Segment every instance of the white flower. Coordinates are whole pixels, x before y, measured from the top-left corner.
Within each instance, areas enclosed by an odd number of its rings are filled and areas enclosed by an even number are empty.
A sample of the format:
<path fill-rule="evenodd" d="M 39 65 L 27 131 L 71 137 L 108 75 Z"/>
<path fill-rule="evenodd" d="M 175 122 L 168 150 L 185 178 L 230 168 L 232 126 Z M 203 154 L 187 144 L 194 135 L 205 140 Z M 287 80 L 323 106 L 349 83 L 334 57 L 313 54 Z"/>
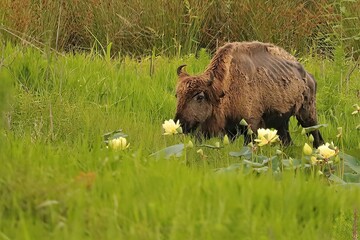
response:
<path fill-rule="evenodd" d="M 277 130 L 273 130 L 260 128 L 260 129 L 257 130 L 257 139 L 254 140 L 257 142 L 258 142 L 258 146 L 262 146 L 275 142 L 279 139 L 279 136 L 277 134 Z"/>
<path fill-rule="evenodd" d="M 336 155 L 336 151 L 328 147 L 331 145 L 329 143 L 325 143 L 327 144 L 324 144 L 318 147 L 319 154 L 323 157 L 323 158 L 328 159 L 331 157 Z"/>
<path fill-rule="evenodd" d="M 179 120 L 175 123 L 173 119 L 169 119 L 171 120 L 165 120 L 162 126 L 164 130 L 164 135 L 171 135 L 179 133 L 182 133 L 182 128 L 181 128 Z"/>
<path fill-rule="evenodd" d="M 127 142 L 126 138 L 122 137 L 118 137 L 120 138 L 116 138 L 111 140 L 110 139 L 108 143 L 110 147 L 111 148 L 115 150 L 123 150 L 128 148 L 130 144 L 131 143 L 127 144 Z"/>

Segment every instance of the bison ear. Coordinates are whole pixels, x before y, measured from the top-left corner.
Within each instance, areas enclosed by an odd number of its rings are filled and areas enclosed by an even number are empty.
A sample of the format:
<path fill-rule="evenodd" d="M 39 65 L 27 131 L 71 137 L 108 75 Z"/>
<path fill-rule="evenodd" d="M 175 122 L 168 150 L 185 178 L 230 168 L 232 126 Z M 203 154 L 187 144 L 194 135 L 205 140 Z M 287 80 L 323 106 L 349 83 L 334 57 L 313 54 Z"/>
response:
<path fill-rule="evenodd" d="M 210 78 L 207 82 L 208 86 L 211 86 L 213 84 L 214 80 L 214 76 L 213 72 L 210 72 Z"/>
<path fill-rule="evenodd" d="M 214 74 L 211 70 L 210 74 L 210 78 L 207 80 L 207 84 L 213 94 L 214 99 L 217 101 L 218 101 L 225 96 L 225 94 L 221 87 L 222 85 L 219 80 L 215 82 L 215 79 Z"/>
<path fill-rule="evenodd" d="M 178 76 L 185 75 L 183 76 L 188 76 L 188 72 L 187 74 L 183 68 L 188 65 L 185 64 L 180 66 L 177 68 L 177 74 Z"/>

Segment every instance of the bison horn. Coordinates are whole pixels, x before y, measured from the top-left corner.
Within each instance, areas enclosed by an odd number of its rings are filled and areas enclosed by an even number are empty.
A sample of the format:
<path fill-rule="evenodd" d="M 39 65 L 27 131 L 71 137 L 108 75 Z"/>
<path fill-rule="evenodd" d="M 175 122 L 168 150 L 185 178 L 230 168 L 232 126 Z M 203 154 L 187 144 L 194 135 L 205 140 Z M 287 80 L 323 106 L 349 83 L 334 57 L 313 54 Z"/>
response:
<path fill-rule="evenodd" d="M 188 65 L 185 64 L 180 66 L 177 68 L 177 75 L 180 76 L 182 74 L 188 74 L 182 69 L 186 66 Z"/>
<path fill-rule="evenodd" d="M 207 82 L 209 87 L 210 86 L 213 84 L 214 80 L 214 76 L 213 72 L 210 72 L 210 78 Z"/>

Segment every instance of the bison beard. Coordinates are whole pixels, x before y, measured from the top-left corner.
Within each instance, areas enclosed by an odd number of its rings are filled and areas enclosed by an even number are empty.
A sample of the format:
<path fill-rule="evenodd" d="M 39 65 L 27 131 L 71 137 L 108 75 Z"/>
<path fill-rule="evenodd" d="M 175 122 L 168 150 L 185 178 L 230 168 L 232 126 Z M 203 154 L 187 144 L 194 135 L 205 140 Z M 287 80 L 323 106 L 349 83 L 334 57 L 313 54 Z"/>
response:
<path fill-rule="evenodd" d="M 184 133 L 197 133 L 206 138 L 227 134 L 233 140 L 239 135 L 246 133 L 246 129 L 238 123 L 244 118 L 255 133 L 258 128 L 274 128 L 278 130 L 279 137 L 284 145 L 291 144 L 291 139 L 288 128 L 290 116 L 295 116 L 301 126 L 306 127 L 317 125 L 316 100 L 316 83 L 312 75 L 306 72 L 300 63 L 291 55 L 281 48 L 271 44 L 256 42 L 236 42 L 229 43 L 218 49 L 204 73 L 192 77 L 184 71 L 184 64 L 177 69 L 178 83 L 176 88 L 177 102 L 177 111 L 174 120 L 180 120 Z M 311 131 L 314 138 L 314 146 L 317 147 L 324 142 L 319 130 Z M 249 138 L 245 138 L 245 144 L 249 143 Z"/>

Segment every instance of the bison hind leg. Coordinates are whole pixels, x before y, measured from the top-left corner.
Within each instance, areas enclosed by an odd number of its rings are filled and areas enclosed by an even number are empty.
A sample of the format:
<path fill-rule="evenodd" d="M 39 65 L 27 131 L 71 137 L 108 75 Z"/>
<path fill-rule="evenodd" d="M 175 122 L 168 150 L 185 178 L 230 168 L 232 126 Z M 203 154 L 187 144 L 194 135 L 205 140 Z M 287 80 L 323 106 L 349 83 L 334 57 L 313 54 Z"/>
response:
<path fill-rule="evenodd" d="M 282 127 L 278 128 L 277 127 L 279 138 L 283 146 L 288 146 L 292 144 L 292 140 L 290 135 L 289 132 L 289 127 L 288 129 L 289 122 L 287 121 Z"/>

